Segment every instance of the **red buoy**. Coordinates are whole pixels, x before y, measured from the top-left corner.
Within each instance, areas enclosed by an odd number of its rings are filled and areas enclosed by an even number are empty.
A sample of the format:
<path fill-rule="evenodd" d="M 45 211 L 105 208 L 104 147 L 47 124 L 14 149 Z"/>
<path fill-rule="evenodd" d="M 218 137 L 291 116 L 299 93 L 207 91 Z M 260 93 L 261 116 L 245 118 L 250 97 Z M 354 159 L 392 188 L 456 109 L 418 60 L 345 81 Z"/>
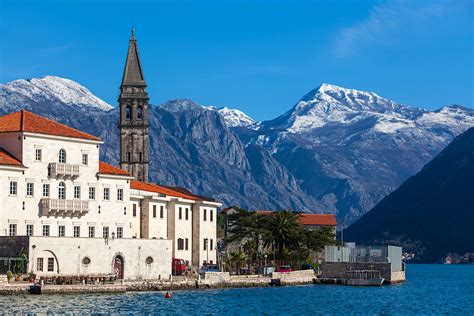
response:
<path fill-rule="evenodd" d="M 165 297 L 166 299 L 170 299 L 171 297 L 171 296 L 170 292 L 166 292 Z"/>

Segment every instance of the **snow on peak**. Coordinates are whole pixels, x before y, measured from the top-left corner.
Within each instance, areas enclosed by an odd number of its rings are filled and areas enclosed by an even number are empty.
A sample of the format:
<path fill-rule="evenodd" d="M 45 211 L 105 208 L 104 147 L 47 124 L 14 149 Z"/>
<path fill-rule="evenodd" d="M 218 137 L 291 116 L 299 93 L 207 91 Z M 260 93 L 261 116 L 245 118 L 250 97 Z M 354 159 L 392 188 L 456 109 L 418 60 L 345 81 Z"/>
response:
<path fill-rule="evenodd" d="M 71 80 L 54 76 L 44 76 L 46 77 L 27 79 L 21 79 L 0 85 L 0 90 L 3 90 L 2 94 L 7 92 L 10 96 L 14 95 L 14 97 L 9 99 L 10 102 L 18 101 L 20 103 L 30 100 L 36 102 L 42 102 L 46 101 L 58 103 L 74 106 L 95 108 L 107 111 L 113 108 L 112 106 L 101 99 L 92 94 L 88 89 L 76 82 Z"/>
<path fill-rule="evenodd" d="M 246 114 L 243 112 L 237 109 L 233 109 L 226 107 L 221 107 L 223 108 L 218 108 L 217 110 L 222 116 L 226 122 L 229 127 L 242 127 L 240 126 L 246 127 L 251 125 L 255 123 L 255 121 Z"/>
<path fill-rule="evenodd" d="M 176 100 L 172 100 L 168 101 L 161 105 L 161 107 L 162 107 L 168 111 L 173 112 L 179 112 L 183 111 L 204 109 L 205 107 L 189 99 L 174 99 Z"/>

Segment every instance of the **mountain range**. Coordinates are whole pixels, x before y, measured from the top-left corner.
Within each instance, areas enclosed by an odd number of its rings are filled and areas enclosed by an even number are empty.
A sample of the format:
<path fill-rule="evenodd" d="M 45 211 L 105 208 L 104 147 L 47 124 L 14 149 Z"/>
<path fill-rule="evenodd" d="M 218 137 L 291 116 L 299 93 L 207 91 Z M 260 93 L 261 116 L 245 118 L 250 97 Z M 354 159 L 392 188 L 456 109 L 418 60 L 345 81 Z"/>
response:
<path fill-rule="evenodd" d="M 149 110 L 150 158 L 150 180 L 167 185 L 184 187 L 203 195 L 213 196 L 227 205 L 235 204 L 250 209 L 290 209 L 313 213 L 328 212 L 337 214 L 339 220 L 348 225 L 368 211 L 409 177 L 416 173 L 455 137 L 474 125 L 474 109 L 453 105 L 434 111 L 410 107 L 383 98 L 374 93 L 348 89 L 328 84 L 323 84 L 304 96 L 287 112 L 272 120 L 256 122 L 240 110 L 224 107 L 205 106 L 188 99 L 171 100 L 159 106 L 151 105 Z M 101 137 L 104 141 L 100 158 L 113 164 L 118 164 L 118 110 L 92 94 L 88 89 L 73 81 L 52 76 L 26 80 L 21 79 L 0 85 L 0 114 L 12 112 L 23 108 Z"/>
<path fill-rule="evenodd" d="M 432 160 L 418 173 L 406 181 L 396 190 L 383 199 L 377 205 L 348 228 L 344 233 L 346 238 L 365 244 L 395 244 L 403 246 L 406 251 L 415 252 L 415 258 L 428 261 L 437 261 L 451 253 L 463 254 L 474 251 L 474 127 L 454 139 L 445 149 Z"/>

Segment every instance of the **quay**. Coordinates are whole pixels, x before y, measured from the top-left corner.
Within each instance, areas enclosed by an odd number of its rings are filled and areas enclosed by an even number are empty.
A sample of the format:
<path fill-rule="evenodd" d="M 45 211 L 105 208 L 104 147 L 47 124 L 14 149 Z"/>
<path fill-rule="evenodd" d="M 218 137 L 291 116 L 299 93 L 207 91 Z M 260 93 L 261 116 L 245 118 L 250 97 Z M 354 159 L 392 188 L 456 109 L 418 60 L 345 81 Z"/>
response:
<path fill-rule="evenodd" d="M 331 277 L 325 278 L 320 275 L 316 275 L 313 269 L 288 272 L 275 272 L 268 276 L 258 275 L 231 275 L 227 272 L 206 272 L 203 278 L 189 277 L 180 276 L 165 280 L 149 280 L 117 281 L 111 284 L 66 284 L 62 285 L 52 284 L 46 284 L 39 286 L 38 284 L 22 282 L 9 283 L 0 281 L 0 295 L 39 294 L 68 294 L 91 293 L 120 293 L 140 291 L 166 291 L 226 288 L 263 287 L 276 286 L 298 285 L 321 284 L 344 284 L 343 278 Z M 388 282 L 385 284 L 404 282 L 401 279 L 396 282 Z"/>

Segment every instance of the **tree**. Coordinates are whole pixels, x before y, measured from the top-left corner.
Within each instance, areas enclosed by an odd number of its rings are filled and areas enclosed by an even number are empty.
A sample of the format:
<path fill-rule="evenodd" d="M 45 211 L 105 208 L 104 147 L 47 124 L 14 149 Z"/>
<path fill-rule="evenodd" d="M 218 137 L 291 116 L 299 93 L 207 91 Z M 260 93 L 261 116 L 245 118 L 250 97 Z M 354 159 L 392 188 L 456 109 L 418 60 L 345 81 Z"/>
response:
<path fill-rule="evenodd" d="M 235 265 L 237 274 L 240 275 L 240 270 L 243 264 L 247 258 L 245 254 L 239 251 L 240 252 L 233 252 L 230 254 L 230 258 L 231 262 Z"/>
<path fill-rule="evenodd" d="M 299 221 L 299 213 L 283 210 L 285 211 L 276 212 L 269 217 L 266 225 L 267 233 L 265 237 L 265 244 L 267 247 L 274 244 L 278 252 L 279 256 L 283 258 L 287 257 L 289 247 L 294 249 L 299 248 L 300 242 L 303 235 L 304 227 Z"/>

